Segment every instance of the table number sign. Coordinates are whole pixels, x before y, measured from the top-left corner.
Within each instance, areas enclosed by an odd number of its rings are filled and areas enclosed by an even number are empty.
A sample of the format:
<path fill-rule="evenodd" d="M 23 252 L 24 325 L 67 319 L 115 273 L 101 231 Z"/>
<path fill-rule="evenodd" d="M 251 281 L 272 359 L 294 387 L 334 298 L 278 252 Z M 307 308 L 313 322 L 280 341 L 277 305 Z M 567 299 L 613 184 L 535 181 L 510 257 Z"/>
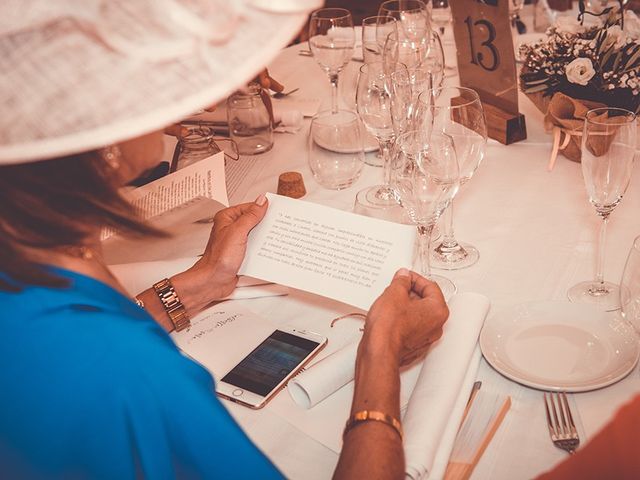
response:
<path fill-rule="evenodd" d="M 520 114 L 518 108 L 518 99 L 517 76 L 513 44 L 508 9 L 508 0 L 458 0 L 450 2 L 453 18 L 453 28 L 457 51 L 457 61 L 461 86 L 477 90 L 484 107 L 489 136 L 505 145 L 526 139 L 526 128 L 524 115 Z"/>

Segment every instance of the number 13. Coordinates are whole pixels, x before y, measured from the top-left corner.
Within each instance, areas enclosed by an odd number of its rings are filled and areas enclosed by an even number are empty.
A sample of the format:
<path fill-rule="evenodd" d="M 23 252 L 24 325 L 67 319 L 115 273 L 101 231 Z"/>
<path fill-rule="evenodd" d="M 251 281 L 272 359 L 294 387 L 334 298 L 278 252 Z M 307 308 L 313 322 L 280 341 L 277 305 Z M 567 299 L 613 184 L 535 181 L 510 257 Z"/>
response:
<path fill-rule="evenodd" d="M 492 23 L 483 19 L 474 22 L 469 15 L 465 20 L 468 29 L 471 52 L 471 63 L 475 64 L 488 71 L 494 71 L 500 66 L 500 59 L 499 52 L 493 42 L 496 38 L 496 30 Z M 478 52 L 475 46 L 473 32 L 474 28 L 479 26 L 485 26 L 487 33 L 487 38 L 479 45 L 491 55 L 491 62 L 485 62 L 487 59 L 482 51 Z"/>

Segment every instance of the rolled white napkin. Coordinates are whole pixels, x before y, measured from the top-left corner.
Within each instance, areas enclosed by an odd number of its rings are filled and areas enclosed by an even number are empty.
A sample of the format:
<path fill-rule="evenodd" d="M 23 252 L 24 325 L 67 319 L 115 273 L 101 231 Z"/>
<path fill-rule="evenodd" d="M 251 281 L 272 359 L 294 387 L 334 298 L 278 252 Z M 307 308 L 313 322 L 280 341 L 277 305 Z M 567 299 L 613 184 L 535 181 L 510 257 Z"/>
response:
<path fill-rule="evenodd" d="M 288 385 L 288 390 L 293 400 L 299 405 L 307 409 L 311 408 L 335 392 L 354 379 L 355 363 L 359 341 L 349 344 L 316 363 L 290 381 Z"/>
<path fill-rule="evenodd" d="M 156 282 L 164 278 L 168 278 L 193 266 L 199 257 L 188 257 L 164 261 L 153 261 L 111 265 L 108 267 L 130 295 L 133 296 L 147 289 Z M 262 297 L 287 295 L 290 291 L 287 287 L 245 276 L 241 276 L 235 289 L 230 295 L 220 300 L 258 298 Z"/>
<path fill-rule="evenodd" d="M 449 301 L 450 316 L 444 327 L 442 338 L 432 346 L 426 358 L 412 394 L 403 420 L 406 473 L 408 477 L 415 480 L 426 477 L 430 472 L 435 458 L 448 426 L 452 421 L 456 427 L 460 423 L 462 411 L 455 408 L 462 390 L 471 365 L 479 334 L 485 318 L 490 308 L 490 302 L 486 297 L 475 293 L 463 293 L 455 296 Z"/>

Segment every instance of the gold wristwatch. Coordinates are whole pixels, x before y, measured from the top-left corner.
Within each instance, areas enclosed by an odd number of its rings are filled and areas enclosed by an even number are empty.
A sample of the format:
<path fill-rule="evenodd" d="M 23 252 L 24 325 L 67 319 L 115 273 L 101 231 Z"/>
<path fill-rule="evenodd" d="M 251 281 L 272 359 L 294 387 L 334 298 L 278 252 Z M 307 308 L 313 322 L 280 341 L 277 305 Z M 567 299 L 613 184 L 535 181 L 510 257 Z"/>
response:
<path fill-rule="evenodd" d="M 162 304 L 174 327 L 176 332 L 178 332 L 190 327 L 190 319 L 173 286 L 168 278 L 166 278 L 152 285 L 154 290 L 158 296 Z"/>

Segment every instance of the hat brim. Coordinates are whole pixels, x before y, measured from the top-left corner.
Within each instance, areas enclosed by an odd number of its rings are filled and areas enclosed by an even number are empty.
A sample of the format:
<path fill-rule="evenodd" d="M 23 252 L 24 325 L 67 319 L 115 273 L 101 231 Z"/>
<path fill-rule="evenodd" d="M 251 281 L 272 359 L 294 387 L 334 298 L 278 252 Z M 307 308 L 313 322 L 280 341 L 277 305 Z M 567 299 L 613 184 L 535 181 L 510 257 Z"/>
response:
<path fill-rule="evenodd" d="M 0 68 L 8 73 L 0 83 L 0 103 L 8 108 L 0 121 L 0 164 L 11 164 L 42 160 L 88 151 L 161 129 L 199 110 L 223 99 L 242 84 L 252 78 L 273 59 L 301 28 L 307 17 L 305 13 L 283 14 L 255 10 L 241 19 L 239 26 L 230 40 L 220 46 L 199 41 L 192 54 L 169 60 L 151 62 L 126 56 L 98 42 L 90 42 L 86 32 L 70 29 L 68 24 L 48 26 L 45 32 L 22 32 L 0 39 L 0 62 L 12 68 Z M 32 74 L 35 67 L 39 76 Z"/>

